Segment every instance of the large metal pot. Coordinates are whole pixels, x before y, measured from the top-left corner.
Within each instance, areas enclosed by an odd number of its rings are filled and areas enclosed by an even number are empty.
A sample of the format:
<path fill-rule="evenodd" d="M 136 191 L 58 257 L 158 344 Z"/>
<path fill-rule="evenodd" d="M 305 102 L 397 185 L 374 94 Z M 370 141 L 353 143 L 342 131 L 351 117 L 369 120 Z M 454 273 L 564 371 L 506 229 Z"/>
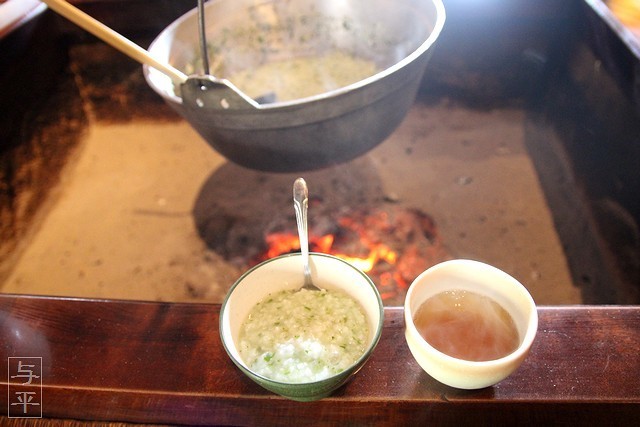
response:
<path fill-rule="evenodd" d="M 225 64 L 225 70 L 253 67 L 288 56 L 314 55 L 330 49 L 340 49 L 375 62 L 378 72 L 353 84 L 306 98 L 263 104 L 242 102 L 229 105 L 212 107 L 187 99 L 168 77 L 148 66 L 144 67 L 145 77 L 150 86 L 187 120 L 214 149 L 233 162 L 252 169 L 277 172 L 293 172 L 317 169 L 353 159 L 379 144 L 400 124 L 414 100 L 432 48 L 442 29 L 446 17 L 441 0 L 214 0 L 207 3 L 205 16 L 207 40 L 217 46 L 211 61 Z M 193 9 L 171 24 L 154 40 L 149 49 L 153 56 L 189 74 L 202 73 L 197 68 L 200 61 L 197 9 Z M 215 75 L 223 80 L 227 75 Z"/>

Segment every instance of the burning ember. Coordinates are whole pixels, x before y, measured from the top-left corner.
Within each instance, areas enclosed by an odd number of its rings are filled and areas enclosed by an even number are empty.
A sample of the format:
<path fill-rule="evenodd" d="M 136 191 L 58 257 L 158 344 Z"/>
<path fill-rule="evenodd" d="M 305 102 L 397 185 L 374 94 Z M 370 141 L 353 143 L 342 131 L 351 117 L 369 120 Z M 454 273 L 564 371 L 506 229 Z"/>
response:
<path fill-rule="evenodd" d="M 361 209 L 357 211 L 343 212 L 335 218 L 322 218 L 315 223 L 310 219 L 310 250 L 335 255 L 348 261 L 368 274 L 377 286 L 385 305 L 402 305 L 407 288 L 417 275 L 432 265 L 450 258 L 439 237 L 433 220 L 426 214 L 416 209 L 393 208 L 382 210 Z M 265 238 L 266 249 L 250 263 L 254 265 L 259 262 L 282 254 L 299 251 L 300 247 L 298 237 L 295 231 L 274 231 L 268 233 Z"/>

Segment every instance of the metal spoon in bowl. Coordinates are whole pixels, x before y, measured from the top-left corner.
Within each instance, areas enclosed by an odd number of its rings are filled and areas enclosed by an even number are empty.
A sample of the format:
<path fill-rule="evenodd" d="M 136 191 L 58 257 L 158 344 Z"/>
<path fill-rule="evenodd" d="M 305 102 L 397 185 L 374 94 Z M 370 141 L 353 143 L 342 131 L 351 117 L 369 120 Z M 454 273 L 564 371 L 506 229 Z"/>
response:
<path fill-rule="evenodd" d="M 313 284 L 311 276 L 309 261 L 309 246 L 307 220 L 308 202 L 308 189 L 304 178 L 297 178 L 294 183 L 293 190 L 294 210 L 295 208 L 297 226 L 303 263 L 304 283 L 301 289 L 314 290 L 320 290 L 320 288 Z"/>

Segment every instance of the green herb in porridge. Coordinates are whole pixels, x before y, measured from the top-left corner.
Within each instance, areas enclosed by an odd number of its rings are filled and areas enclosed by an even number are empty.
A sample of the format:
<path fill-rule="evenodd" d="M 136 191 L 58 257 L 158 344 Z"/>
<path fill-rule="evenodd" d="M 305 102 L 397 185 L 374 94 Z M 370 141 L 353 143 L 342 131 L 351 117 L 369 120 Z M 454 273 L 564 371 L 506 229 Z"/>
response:
<path fill-rule="evenodd" d="M 255 98 L 268 93 L 274 93 L 278 101 L 286 101 L 316 95 L 351 84 L 375 74 L 376 70 L 375 64 L 371 61 L 359 58 L 342 51 L 334 51 L 320 56 L 302 57 L 269 62 L 262 65 L 235 73 L 227 77 L 237 87 L 250 97 Z"/>
<path fill-rule="evenodd" d="M 252 309 L 242 326 L 240 337 L 240 354 L 245 363 L 255 372 L 273 380 L 296 383 L 317 381 L 331 376 L 343 371 L 361 357 L 365 350 L 369 332 L 365 315 L 359 304 L 345 293 L 331 290 L 313 291 L 302 289 L 283 291 L 271 294 Z"/>

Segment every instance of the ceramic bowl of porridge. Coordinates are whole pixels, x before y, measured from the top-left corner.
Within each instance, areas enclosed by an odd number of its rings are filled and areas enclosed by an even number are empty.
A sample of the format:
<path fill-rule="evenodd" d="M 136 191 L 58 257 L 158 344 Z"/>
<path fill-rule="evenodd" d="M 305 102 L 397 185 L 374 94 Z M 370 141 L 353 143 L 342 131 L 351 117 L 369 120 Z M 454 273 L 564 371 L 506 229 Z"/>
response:
<path fill-rule="evenodd" d="M 514 372 L 525 359 L 536 335 L 538 323 L 537 309 L 533 299 L 525 287 L 513 277 L 495 267 L 473 260 L 452 260 L 435 265 L 418 276 L 411 285 L 407 293 L 405 303 L 405 337 L 411 353 L 422 368 L 435 379 L 450 386 L 463 389 L 478 389 L 496 384 Z"/>
<path fill-rule="evenodd" d="M 383 304 L 376 287 L 368 276 L 347 262 L 331 255 L 313 253 L 309 255 L 313 283 L 322 289 L 318 291 L 300 290 L 303 283 L 302 259 L 300 254 L 283 255 L 266 261 L 247 271 L 232 286 L 221 307 L 219 328 L 222 343 L 228 355 L 241 372 L 266 389 L 293 400 L 308 401 L 320 399 L 329 395 L 344 384 L 364 365 L 379 341 L 383 322 Z"/>
<path fill-rule="evenodd" d="M 195 129 L 210 146 L 231 161 L 248 168 L 278 172 L 306 171 L 348 161 L 366 152 L 381 142 L 396 129 L 413 103 L 434 45 L 444 25 L 445 13 L 441 0 L 275 0 L 264 2 L 249 0 L 211 0 L 205 4 L 205 17 L 209 72 L 217 81 L 195 86 L 177 84 L 158 70 L 145 66 L 144 73 L 148 84 Z M 173 66 L 187 75 L 196 76 L 205 74 L 199 42 L 198 15 L 196 8 L 170 24 L 150 45 L 149 50 L 154 57 Z M 206 95 L 198 97 L 199 89 Z"/>

